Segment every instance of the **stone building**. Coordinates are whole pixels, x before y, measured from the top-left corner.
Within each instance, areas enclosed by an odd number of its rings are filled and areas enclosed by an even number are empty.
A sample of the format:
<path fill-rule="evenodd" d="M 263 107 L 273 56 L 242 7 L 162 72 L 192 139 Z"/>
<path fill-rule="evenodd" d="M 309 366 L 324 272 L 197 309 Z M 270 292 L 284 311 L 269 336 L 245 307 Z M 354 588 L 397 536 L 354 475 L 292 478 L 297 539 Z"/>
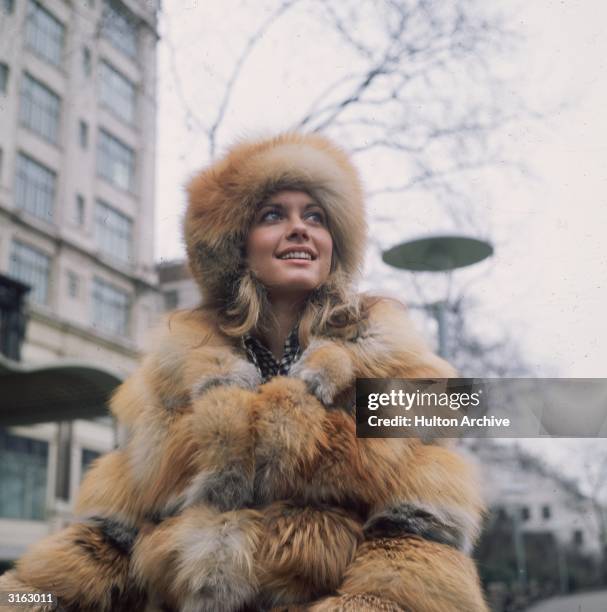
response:
<path fill-rule="evenodd" d="M 160 288 L 163 298 L 163 306 L 166 311 L 177 309 L 186 309 L 195 307 L 200 304 L 201 300 L 200 290 L 192 277 L 187 264 L 186 260 L 173 260 L 158 264 L 157 269 Z"/>
<path fill-rule="evenodd" d="M 0 362 L 0 392 L 5 407 L 11 401 L 21 407 L 23 396 L 37 396 L 43 405 L 50 386 L 76 401 L 80 389 L 110 387 L 134 369 L 138 353 L 159 310 L 159 298 L 153 252 L 155 183 L 157 5 L 150 0 L 0 0 L 0 294 L 13 280 L 29 287 L 26 310 L 27 328 L 20 354 L 5 355 Z M 61 524 L 68 517 L 83 469 L 95 456 L 112 448 L 114 436 L 110 418 L 69 420 L 58 402 L 56 412 L 48 411 L 48 422 L 0 429 L 0 564 L 18 556 L 25 546 Z M 82 401 L 82 416 L 95 416 L 88 403 Z M 53 377 L 43 375 L 53 367 Z M 1 325 L 8 326 L 4 313 Z"/>
<path fill-rule="evenodd" d="M 572 548 L 597 557 L 601 554 L 601 519 L 590 498 L 581 491 L 576 481 L 565 476 L 556 468 L 514 444 L 501 443 L 490 439 L 469 440 L 468 448 L 476 457 L 481 467 L 487 502 L 495 514 L 504 513 L 515 514 L 519 528 L 525 533 L 552 533 L 563 548 Z"/>

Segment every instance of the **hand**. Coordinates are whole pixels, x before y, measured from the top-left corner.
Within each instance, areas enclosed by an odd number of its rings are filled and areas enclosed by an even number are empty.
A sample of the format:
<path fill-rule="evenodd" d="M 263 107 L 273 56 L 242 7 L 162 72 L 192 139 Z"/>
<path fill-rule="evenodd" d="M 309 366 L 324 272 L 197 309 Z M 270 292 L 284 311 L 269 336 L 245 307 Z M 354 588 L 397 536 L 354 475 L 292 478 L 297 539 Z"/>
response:
<path fill-rule="evenodd" d="M 300 359 L 291 369 L 289 375 L 304 381 L 308 392 L 312 394 L 327 407 L 332 406 L 338 394 L 344 390 L 355 381 L 354 370 L 350 355 L 347 349 L 337 342 L 328 340 L 313 340 L 303 354 Z"/>
<path fill-rule="evenodd" d="M 261 376 L 255 365 L 243 359 L 239 359 L 236 363 L 231 364 L 230 370 L 225 373 L 216 373 L 201 377 L 191 388 L 191 398 L 196 399 L 208 390 L 217 386 L 232 386 L 248 390 L 255 390 L 262 382 Z"/>

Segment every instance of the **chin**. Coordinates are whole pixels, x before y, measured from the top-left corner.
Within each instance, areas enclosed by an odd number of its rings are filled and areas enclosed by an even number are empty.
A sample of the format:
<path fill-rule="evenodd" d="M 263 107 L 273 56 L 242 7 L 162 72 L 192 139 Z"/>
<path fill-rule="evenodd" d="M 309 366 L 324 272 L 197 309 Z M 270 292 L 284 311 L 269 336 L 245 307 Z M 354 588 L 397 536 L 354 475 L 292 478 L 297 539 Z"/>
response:
<path fill-rule="evenodd" d="M 324 280 L 308 278 L 303 278 L 297 275 L 290 275 L 282 278 L 277 282 L 265 284 L 266 286 L 276 292 L 311 292 L 323 284 Z"/>
<path fill-rule="evenodd" d="M 317 288 L 321 284 L 317 282 L 307 282 L 303 281 L 293 280 L 294 281 L 289 281 L 281 285 L 280 288 L 284 290 L 295 291 L 302 291 L 310 292 Z"/>

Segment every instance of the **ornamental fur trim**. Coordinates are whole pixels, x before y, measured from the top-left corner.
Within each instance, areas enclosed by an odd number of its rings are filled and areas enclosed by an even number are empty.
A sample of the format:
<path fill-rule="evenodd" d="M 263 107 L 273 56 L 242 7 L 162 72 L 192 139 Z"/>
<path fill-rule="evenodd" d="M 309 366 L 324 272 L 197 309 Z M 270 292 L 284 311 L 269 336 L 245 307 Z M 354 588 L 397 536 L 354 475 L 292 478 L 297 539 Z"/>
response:
<path fill-rule="evenodd" d="M 348 284 L 358 276 L 363 262 L 366 240 L 366 226 L 363 191 L 357 171 L 344 151 L 323 136 L 289 132 L 272 138 L 242 142 L 231 149 L 226 156 L 195 176 L 187 187 L 189 202 L 184 221 L 184 235 L 191 272 L 207 298 L 213 301 L 229 298 L 230 291 L 243 275 L 245 268 L 243 243 L 257 207 L 272 194 L 285 189 L 305 191 L 326 208 L 336 256 L 333 276 Z"/>

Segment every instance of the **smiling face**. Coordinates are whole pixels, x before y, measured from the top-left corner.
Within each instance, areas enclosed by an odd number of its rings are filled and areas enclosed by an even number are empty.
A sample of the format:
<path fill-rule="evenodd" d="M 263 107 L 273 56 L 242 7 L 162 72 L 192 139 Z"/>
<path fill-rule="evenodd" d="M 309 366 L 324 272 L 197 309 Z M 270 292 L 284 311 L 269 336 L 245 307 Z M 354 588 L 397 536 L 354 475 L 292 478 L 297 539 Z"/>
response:
<path fill-rule="evenodd" d="M 267 288 L 270 298 L 285 296 L 296 298 L 302 298 L 326 281 L 330 273 L 333 244 L 324 209 L 305 192 L 284 190 L 273 195 L 263 204 L 256 213 L 246 241 L 246 254 L 248 266 L 263 285 Z"/>

